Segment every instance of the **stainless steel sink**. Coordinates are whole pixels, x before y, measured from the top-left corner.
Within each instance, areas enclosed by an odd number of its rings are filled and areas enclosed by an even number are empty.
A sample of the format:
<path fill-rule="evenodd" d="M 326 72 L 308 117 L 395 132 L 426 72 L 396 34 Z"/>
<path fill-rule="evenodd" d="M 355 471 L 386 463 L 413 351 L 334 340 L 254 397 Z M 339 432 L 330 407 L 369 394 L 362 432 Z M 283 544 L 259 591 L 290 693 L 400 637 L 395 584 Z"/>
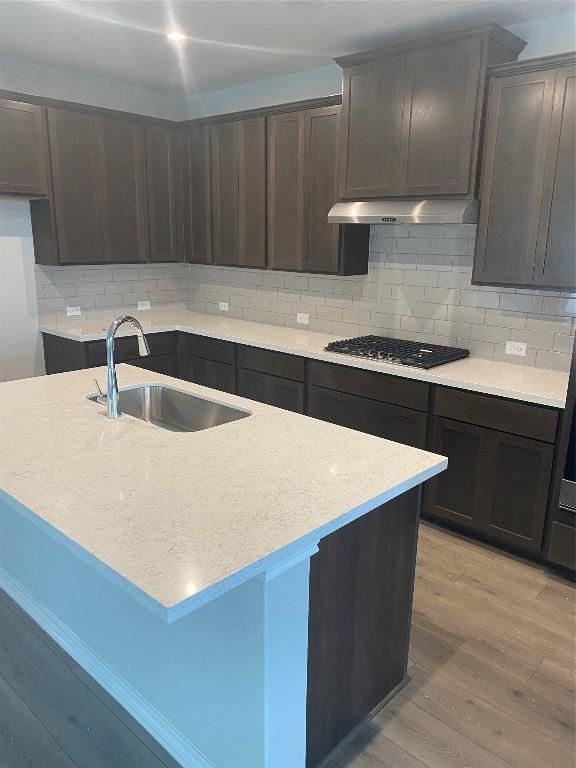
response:
<path fill-rule="evenodd" d="M 119 401 L 120 411 L 165 429 L 176 432 L 190 432 L 203 430 L 250 416 L 249 411 L 226 405 L 163 385 L 157 384 L 123 389 L 119 390 Z M 90 395 L 89 400 L 97 402 L 100 395 Z"/>

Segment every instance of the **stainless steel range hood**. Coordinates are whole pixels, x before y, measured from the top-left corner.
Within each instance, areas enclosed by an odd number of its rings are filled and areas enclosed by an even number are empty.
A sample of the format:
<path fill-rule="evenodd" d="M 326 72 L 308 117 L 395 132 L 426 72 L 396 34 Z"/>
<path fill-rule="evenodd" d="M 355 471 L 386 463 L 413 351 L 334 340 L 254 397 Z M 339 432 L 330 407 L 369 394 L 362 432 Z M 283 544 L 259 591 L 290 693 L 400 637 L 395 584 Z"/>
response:
<path fill-rule="evenodd" d="M 350 202 L 337 202 L 328 213 L 328 222 L 333 223 L 383 224 L 401 224 L 405 223 L 418 224 L 432 223 L 449 224 L 476 223 L 478 216 L 478 201 L 470 199 L 463 200 L 459 199 L 403 200 L 382 200 Z"/>

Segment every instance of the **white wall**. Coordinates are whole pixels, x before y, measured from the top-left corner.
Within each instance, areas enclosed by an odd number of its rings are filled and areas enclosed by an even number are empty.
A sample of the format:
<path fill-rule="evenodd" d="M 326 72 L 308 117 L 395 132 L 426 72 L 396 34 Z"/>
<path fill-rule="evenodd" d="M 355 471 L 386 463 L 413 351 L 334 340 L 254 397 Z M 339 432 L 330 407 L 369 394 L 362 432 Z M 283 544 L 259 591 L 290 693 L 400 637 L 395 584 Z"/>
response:
<path fill-rule="evenodd" d="M 26 201 L 0 200 L 0 381 L 22 378 L 44 374 L 44 365 L 40 334 L 38 330 L 38 314 L 36 288 L 34 274 L 34 258 L 29 210 L 29 205 Z"/>
<path fill-rule="evenodd" d="M 47 97 L 153 116 L 178 120 L 186 118 L 186 106 L 182 97 L 170 92 L 165 92 L 149 88 L 65 70 L 28 61 L 0 56 L 0 89 L 8 90 L 36 96 Z"/>
<path fill-rule="evenodd" d="M 512 32 L 527 41 L 527 45 L 520 55 L 520 60 L 576 51 L 576 13 L 566 13 L 513 25 L 507 28 Z"/>

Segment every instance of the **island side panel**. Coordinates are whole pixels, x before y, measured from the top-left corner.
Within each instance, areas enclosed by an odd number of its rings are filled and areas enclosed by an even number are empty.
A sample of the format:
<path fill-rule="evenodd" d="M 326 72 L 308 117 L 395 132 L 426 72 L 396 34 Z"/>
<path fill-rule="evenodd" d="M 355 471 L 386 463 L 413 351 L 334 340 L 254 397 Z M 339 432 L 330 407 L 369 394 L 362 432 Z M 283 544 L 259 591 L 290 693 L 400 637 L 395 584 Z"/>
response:
<path fill-rule="evenodd" d="M 419 486 L 381 506 L 320 540 L 318 553 L 311 558 L 310 575 L 307 715 L 307 768 L 315 768 L 383 701 L 406 681 L 420 501 Z"/>
<path fill-rule="evenodd" d="M 39 525 L 0 499 L 0 586 L 68 653 L 112 695 L 185 768 L 265 768 L 265 620 L 267 584 L 257 576 L 169 625 L 70 549 L 43 524 Z M 301 722 L 305 721 L 305 694 L 298 683 L 295 694 L 302 707 Z"/>

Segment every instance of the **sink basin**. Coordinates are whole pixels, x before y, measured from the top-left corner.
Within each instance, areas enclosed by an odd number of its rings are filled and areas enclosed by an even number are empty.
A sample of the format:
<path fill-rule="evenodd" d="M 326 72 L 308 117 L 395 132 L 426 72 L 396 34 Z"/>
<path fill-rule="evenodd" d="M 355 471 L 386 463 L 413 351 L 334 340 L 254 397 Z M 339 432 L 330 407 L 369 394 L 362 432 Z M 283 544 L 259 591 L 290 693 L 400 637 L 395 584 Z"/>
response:
<path fill-rule="evenodd" d="M 250 412 L 162 385 L 147 385 L 118 390 L 120 411 L 165 429 L 176 432 L 190 432 L 203 430 L 250 416 Z M 98 395 L 92 395 L 87 399 L 96 402 Z"/>

